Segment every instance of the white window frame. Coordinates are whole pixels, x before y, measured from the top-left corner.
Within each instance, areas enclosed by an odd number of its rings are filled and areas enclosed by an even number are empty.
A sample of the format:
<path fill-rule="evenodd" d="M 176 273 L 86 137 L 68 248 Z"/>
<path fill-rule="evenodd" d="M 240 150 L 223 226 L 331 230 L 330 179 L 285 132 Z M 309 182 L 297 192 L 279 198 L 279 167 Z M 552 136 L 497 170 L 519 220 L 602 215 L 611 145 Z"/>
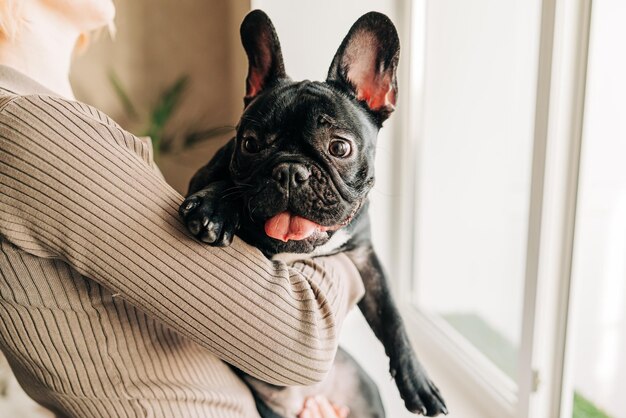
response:
<path fill-rule="evenodd" d="M 420 148 L 423 80 L 422 70 L 424 53 L 423 34 L 428 0 L 399 3 L 399 16 L 404 16 L 404 22 L 398 22 L 409 44 L 404 46 L 399 77 L 404 93 L 399 102 L 400 140 L 395 149 L 395 178 L 400 179 L 396 192 L 407 197 L 405 204 L 396 208 L 391 215 L 395 246 L 391 269 L 395 293 L 410 333 L 421 349 L 432 353 L 428 359 L 437 359 L 437 364 L 428 364 L 449 374 L 460 384 L 468 398 L 476 399 L 490 416 L 501 418 L 571 418 L 573 393 L 566 350 L 572 254 L 574 238 L 576 204 L 590 24 L 591 0 L 542 0 L 541 11 L 536 103 L 523 310 L 522 335 L 518 361 L 519 376 L 514 382 L 441 318 L 427 314 L 416 307 L 410 297 L 416 270 L 414 261 L 415 231 L 404 225 L 415 225 L 416 163 Z"/>

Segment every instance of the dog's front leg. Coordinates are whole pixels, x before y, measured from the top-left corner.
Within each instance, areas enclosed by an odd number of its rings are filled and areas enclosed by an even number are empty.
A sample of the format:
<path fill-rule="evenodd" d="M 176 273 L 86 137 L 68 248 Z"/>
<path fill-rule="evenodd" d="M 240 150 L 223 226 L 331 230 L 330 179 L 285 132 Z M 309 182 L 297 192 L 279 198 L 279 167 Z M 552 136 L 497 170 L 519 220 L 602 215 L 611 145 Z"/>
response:
<path fill-rule="evenodd" d="M 408 410 L 428 416 L 436 416 L 441 413 L 447 414 L 447 409 L 443 398 L 435 384 L 430 380 L 412 348 L 402 319 L 392 297 L 388 283 L 379 260 L 371 245 L 350 250 L 348 254 L 355 264 L 361 275 L 366 291 L 364 298 L 360 301 L 358 306 L 377 337 L 381 341 L 390 360 L 390 373 L 394 377 L 396 384 Z"/>
<path fill-rule="evenodd" d="M 234 137 L 217 152 L 213 158 L 192 177 L 189 187 L 188 196 L 179 208 L 179 212 L 189 231 L 197 238 L 209 244 L 216 246 L 229 246 L 238 229 L 242 205 L 237 198 L 239 188 L 234 185 L 230 177 L 229 166 L 236 143 Z"/>

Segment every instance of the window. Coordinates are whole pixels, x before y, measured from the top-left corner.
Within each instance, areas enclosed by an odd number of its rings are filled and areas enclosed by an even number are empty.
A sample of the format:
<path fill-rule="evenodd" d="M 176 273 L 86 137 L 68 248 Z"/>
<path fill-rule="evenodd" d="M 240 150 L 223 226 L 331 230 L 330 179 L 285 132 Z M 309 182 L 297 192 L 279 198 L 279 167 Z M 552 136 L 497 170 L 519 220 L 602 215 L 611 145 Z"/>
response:
<path fill-rule="evenodd" d="M 583 417 L 582 410 L 591 418 L 625 417 L 626 405 L 623 384 L 626 380 L 626 250 L 626 128 L 624 122 L 626 103 L 626 56 L 615 52 L 615 43 L 626 38 L 623 22 L 626 17 L 626 4 L 616 1 L 594 3 L 592 18 L 583 135 L 573 270 L 573 287 L 570 347 L 572 385 L 574 390 L 573 413 L 574 417 Z"/>
<path fill-rule="evenodd" d="M 590 353 L 580 354 L 580 339 L 589 338 L 573 331 L 577 326 L 599 331 L 583 310 L 596 309 L 579 302 L 586 275 L 588 289 L 595 285 L 589 278 L 606 261 L 590 257 L 590 253 L 605 255 L 600 239 L 584 235 L 611 227 L 586 214 L 585 202 L 577 197 L 583 125 L 585 138 L 607 134 L 597 129 L 608 125 L 584 111 L 593 104 L 593 89 L 585 101 L 591 8 L 588 1 L 557 2 L 553 0 L 455 2 L 451 0 L 412 2 L 411 27 L 411 57 L 405 80 L 411 87 L 402 160 L 403 193 L 410 197 L 397 214 L 397 228 L 408 250 L 398 252 L 397 263 L 402 266 L 398 291 L 403 298 L 403 310 L 415 335 L 426 341 L 443 368 L 494 417 L 529 418 L 581 417 L 582 408 L 612 408 L 605 392 L 600 396 L 597 384 L 592 391 L 586 374 L 621 366 L 618 361 L 586 361 Z M 625 183 L 615 181 L 621 171 L 605 166 L 601 152 L 614 156 L 606 162 L 618 161 L 624 136 L 612 135 L 613 143 L 591 155 L 593 147 L 583 148 L 583 165 L 589 157 L 611 174 L 599 181 L 613 200 L 613 214 L 626 224 L 619 198 Z M 624 319 L 624 295 L 611 298 L 617 307 L 604 325 L 613 329 L 602 336 L 624 341 L 624 333 L 615 330 Z M 619 34 L 612 29 L 611 41 L 604 39 L 605 51 L 616 51 Z M 585 186 L 599 194 L 600 184 L 588 185 L 583 170 L 581 199 L 585 199 Z M 590 77 L 599 77 L 609 89 L 617 87 L 600 71 L 592 70 Z M 603 5 L 618 23 L 618 6 Z M 611 378 L 603 378 L 606 385 L 613 386 L 618 372 L 612 369 Z M 609 283 L 624 283 L 623 269 Z M 617 74 L 624 74 L 623 61 L 621 65 L 609 65 Z M 615 341 L 607 341 L 604 348 L 620 349 Z M 588 365 L 586 370 L 573 368 L 573 363 Z M 571 299 L 572 279 L 577 283 Z M 610 109 L 624 108 L 615 102 Z M 607 117 L 600 108 L 595 113 Z M 588 322 L 576 323 L 582 317 Z"/>
<path fill-rule="evenodd" d="M 517 359 L 520 345 L 533 142 L 540 1 L 500 2 L 466 2 L 444 1 L 428 2 L 426 13 L 423 94 L 423 114 L 415 163 L 417 169 L 416 196 L 414 301 L 426 312 L 436 314 L 460 333 L 512 379 L 516 377 Z"/>
<path fill-rule="evenodd" d="M 404 190 L 415 198 L 408 216 L 415 228 L 411 231 L 408 275 L 412 278 L 406 285 L 411 296 L 406 302 L 406 316 L 419 318 L 417 328 L 431 330 L 429 338 L 437 340 L 449 357 L 458 360 L 470 378 L 481 381 L 487 393 L 499 399 L 502 416 L 512 414 L 518 404 L 520 372 L 524 335 L 525 290 L 533 255 L 529 253 L 530 234 L 536 234 L 537 221 L 531 218 L 531 209 L 542 202 L 533 193 L 534 163 L 537 139 L 536 124 L 538 89 L 542 2 L 538 0 L 498 2 L 486 1 L 464 3 L 449 1 L 414 3 L 410 82 L 421 97 L 412 99 L 411 110 L 420 114 L 419 123 L 412 126 L 408 137 L 417 144 L 407 153 L 412 159 L 407 164 L 415 181 Z"/>

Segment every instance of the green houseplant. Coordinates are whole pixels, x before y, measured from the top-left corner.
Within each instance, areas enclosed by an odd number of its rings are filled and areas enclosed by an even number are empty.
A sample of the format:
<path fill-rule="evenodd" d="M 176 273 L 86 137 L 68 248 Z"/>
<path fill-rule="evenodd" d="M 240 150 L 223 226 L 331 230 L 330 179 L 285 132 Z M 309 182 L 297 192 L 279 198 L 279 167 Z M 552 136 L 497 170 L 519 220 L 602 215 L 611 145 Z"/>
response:
<path fill-rule="evenodd" d="M 147 136 L 151 138 L 154 152 L 154 158 L 157 162 L 159 157 L 165 154 L 179 153 L 205 141 L 221 136 L 234 130 L 233 126 L 225 125 L 187 131 L 181 136 L 176 136 L 168 133 L 168 127 L 172 117 L 183 101 L 189 82 L 188 76 L 181 76 L 162 91 L 155 103 L 144 112 L 140 112 L 115 72 L 109 71 L 109 80 L 118 98 L 131 125 L 130 129 L 136 136 Z"/>

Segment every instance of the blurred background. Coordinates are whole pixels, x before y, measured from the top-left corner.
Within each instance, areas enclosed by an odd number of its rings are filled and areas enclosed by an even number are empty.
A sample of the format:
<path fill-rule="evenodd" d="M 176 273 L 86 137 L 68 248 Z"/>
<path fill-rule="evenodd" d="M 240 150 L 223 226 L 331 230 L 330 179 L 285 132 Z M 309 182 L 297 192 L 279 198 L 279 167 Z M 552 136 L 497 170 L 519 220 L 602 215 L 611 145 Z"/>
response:
<path fill-rule="evenodd" d="M 239 40 L 239 23 L 251 9 L 262 8 L 272 18 L 282 43 L 287 72 L 292 78 L 323 80 L 332 56 L 355 19 L 373 9 L 387 14 L 395 22 L 401 37 L 400 104 L 380 134 L 377 152 L 377 185 L 372 194 L 375 245 L 386 267 L 417 350 L 447 398 L 453 418 L 626 418 L 626 262 L 626 58 L 624 51 L 626 2 L 615 0 L 505 0 L 308 0 L 117 0 L 116 38 L 103 33 L 76 59 L 72 82 L 79 99 L 105 111 L 134 134 L 152 137 L 157 162 L 168 182 L 183 195 L 190 178 L 231 136 L 242 110 L 247 61 Z M 342 342 L 377 380 L 390 418 L 408 417 L 388 375 L 385 355 L 357 311 L 346 320 Z M 0 367 L 0 417 L 47 416 L 25 398 L 5 367 Z"/>
<path fill-rule="evenodd" d="M 73 72 L 72 84 L 78 98 L 106 112 L 126 128 L 138 135 L 151 136 L 161 169 L 170 184 L 182 193 L 186 192 L 188 181 L 195 172 L 232 134 L 242 110 L 247 68 L 247 61 L 239 40 L 239 26 L 243 18 L 251 9 L 248 1 L 141 0 L 137 1 L 115 0 L 117 11 L 115 36 L 103 33 L 96 37 L 86 51 L 77 54 Z"/>

